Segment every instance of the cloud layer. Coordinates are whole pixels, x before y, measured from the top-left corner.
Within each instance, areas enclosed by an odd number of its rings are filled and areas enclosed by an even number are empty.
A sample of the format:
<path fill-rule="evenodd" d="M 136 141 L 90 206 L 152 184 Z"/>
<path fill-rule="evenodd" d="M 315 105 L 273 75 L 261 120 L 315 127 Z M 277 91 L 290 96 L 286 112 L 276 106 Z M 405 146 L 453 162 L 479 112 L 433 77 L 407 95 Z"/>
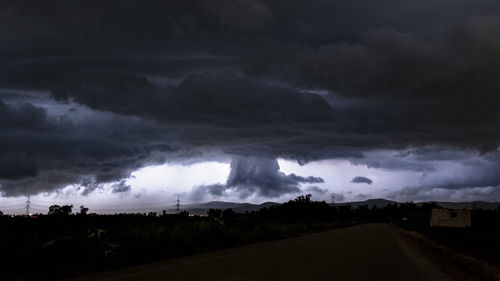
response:
<path fill-rule="evenodd" d="M 113 183 L 115 192 L 127 192 L 130 188 L 121 183 L 134 170 L 146 165 L 171 161 L 200 161 L 212 158 L 232 159 L 231 174 L 225 184 L 198 188 L 216 196 L 235 191 L 243 198 L 254 195 L 270 198 L 297 191 L 298 183 L 314 183 L 320 179 L 281 174 L 275 158 L 297 159 L 300 163 L 327 158 L 348 158 L 352 163 L 388 170 L 417 170 L 429 176 L 440 167 L 431 161 L 446 155 L 425 148 L 473 151 L 484 156 L 478 175 L 465 173 L 470 180 L 453 180 L 441 175 L 430 183 L 423 181 L 421 191 L 436 185 L 446 189 L 497 186 L 497 181 L 491 172 L 498 168 L 497 152 L 500 142 L 499 85 L 500 53 L 500 6 L 493 0 L 423 1 L 401 4 L 400 0 L 366 1 L 299 1 L 269 0 L 149 1 L 147 5 L 136 0 L 126 0 L 118 7 L 111 1 L 93 2 L 52 0 L 42 4 L 24 0 L 1 2 L 0 7 L 0 88 L 31 90 L 30 95 L 18 90 L 0 94 L 0 190 L 5 197 L 52 191 L 70 184 L 82 185 L 87 195 L 104 183 Z M 419 148 L 419 159 L 393 155 L 377 159 L 369 156 L 372 151 L 405 151 L 409 148 Z M 461 163 L 470 157 L 456 152 L 454 162 Z"/>

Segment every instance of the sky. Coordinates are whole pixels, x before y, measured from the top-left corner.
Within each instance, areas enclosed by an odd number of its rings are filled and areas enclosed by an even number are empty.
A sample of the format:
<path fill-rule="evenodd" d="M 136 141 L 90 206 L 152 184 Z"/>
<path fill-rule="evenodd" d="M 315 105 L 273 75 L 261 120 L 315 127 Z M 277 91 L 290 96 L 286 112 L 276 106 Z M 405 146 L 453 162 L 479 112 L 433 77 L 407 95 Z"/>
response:
<path fill-rule="evenodd" d="M 500 201 L 500 54 L 500 2 L 492 0 L 382 0 L 378 1 L 358 0 L 268 0 L 118 1 L 9 0 L 0 2 L 0 211 L 21 213 L 28 194 L 33 201 L 33 208 L 47 209 L 50 204 L 82 204 L 101 211 L 129 210 L 173 206 L 178 196 L 187 204 L 214 200 L 259 203 L 270 201 L 282 202 L 310 192 L 316 200 L 341 202 L 383 198 L 399 201 Z"/>

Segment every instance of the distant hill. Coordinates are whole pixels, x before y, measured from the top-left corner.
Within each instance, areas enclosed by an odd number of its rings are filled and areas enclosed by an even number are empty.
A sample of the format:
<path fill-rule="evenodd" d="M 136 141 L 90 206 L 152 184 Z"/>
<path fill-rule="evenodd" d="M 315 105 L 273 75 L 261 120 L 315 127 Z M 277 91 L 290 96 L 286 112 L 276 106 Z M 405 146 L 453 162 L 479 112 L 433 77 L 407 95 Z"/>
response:
<path fill-rule="evenodd" d="M 390 204 L 397 203 L 399 203 L 394 201 L 383 199 L 369 199 L 364 201 L 359 201 L 340 203 L 335 203 L 333 204 L 339 206 L 346 205 L 350 205 L 354 208 L 357 208 L 364 205 L 368 205 L 369 208 L 373 208 L 371 207 L 375 206 L 378 208 L 382 208 L 385 207 Z"/>
<path fill-rule="evenodd" d="M 475 201 L 471 202 L 434 202 L 444 208 L 455 209 L 472 209 L 476 208 L 485 209 L 495 209 L 500 207 L 500 202 L 492 202 L 478 201 Z M 417 204 L 421 204 L 423 203 L 419 203 Z"/>
<path fill-rule="evenodd" d="M 234 211 L 238 213 L 243 213 L 247 211 L 257 211 L 265 207 L 269 207 L 274 205 L 278 205 L 281 203 L 271 202 L 266 202 L 261 204 L 241 203 L 230 202 L 218 201 L 210 201 L 212 202 L 194 204 L 184 205 L 183 209 L 193 214 L 202 215 L 206 215 L 209 209 L 227 209 L 231 208 Z"/>
<path fill-rule="evenodd" d="M 500 202 L 487 202 L 483 201 L 463 202 L 448 202 L 430 201 L 425 202 L 419 202 L 415 204 L 420 205 L 427 203 L 435 203 L 443 208 L 456 209 L 471 209 L 475 208 L 486 209 L 495 209 L 500 207 Z M 350 202 L 340 203 L 334 203 L 338 206 L 345 205 L 351 205 L 354 209 L 360 206 L 367 205 L 370 209 L 374 206 L 381 208 L 385 207 L 390 204 L 399 204 L 402 202 L 398 202 L 384 199 L 367 199 L 369 200 L 361 201 Z"/>
<path fill-rule="evenodd" d="M 182 209 L 187 211 L 192 214 L 202 215 L 206 215 L 209 209 L 232 209 L 238 213 L 243 213 L 247 211 L 257 211 L 262 208 L 281 204 L 274 202 L 266 202 L 261 204 L 241 203 L 218 201 L 212 201 L 210 202 L 184 205 Z M 500 202 L 486 202 L 482 201 L 464 202 L 440 202 L 431 201 L 427 202 L 418 202 L 417 205 L 421 205 L 425 203 L 435 203 L 443 208 L 458 209 L 471 209 L 475 208 L 488 209 L 495 209 L 500 207 Z M 370 209 L 374 206 L 378 208 L 383 208 L 390 204 L 402 204 L 399 202 L 379 198 L 381 199 L 370 199 L 362 201 L 335 203 L 333 204 L 337 206 L 350 205 L 354 208 L 357 208 L 366 204 Z"/>

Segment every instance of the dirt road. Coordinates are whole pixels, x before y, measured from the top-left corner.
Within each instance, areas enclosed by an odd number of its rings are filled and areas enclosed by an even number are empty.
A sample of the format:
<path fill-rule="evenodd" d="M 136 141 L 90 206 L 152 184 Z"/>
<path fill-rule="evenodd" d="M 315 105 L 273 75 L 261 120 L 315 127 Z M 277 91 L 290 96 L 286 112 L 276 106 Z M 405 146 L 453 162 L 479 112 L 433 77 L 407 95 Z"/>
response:
<path fill-rule="evenodd" d="M 90 280 L 94 281 L 105 280 L 180 280 L 184 281 L 199 280 L 207 281 L 212 280 L 236 281 L 251 280 L 339 280 L 343 281 L 354 280 L 382 280 L 386 281 L 421 280 L 429 281 L 436 280 L 453 280 L 440 270 L 438 266 L 427 259 L 398 236 L 390 225 L 383 224 L 367 224 L 283 240 L 251 245 L 207 253 L 190 257 L 162 261 L 146 265 L 78 278 L 72 280 Z"/>

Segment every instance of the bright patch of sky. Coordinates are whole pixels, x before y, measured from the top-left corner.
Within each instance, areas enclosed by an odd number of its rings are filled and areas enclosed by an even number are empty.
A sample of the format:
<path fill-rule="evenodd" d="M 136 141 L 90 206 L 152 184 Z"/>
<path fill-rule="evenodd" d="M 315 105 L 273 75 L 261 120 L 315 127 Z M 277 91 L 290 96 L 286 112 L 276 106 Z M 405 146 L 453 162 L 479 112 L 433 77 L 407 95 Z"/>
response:
<path fill-rule="evenodd" d="M 313 185 L 329 191 L 325 194 L 312 194 L 316 200 L 330 200 L 332 193 L 341 194 L 345 197 L 344 201 L 360 201 L 371 198 L 377 198 L 384 197 L 384 195 L 395 188 L 419 183 L 420 173 L 408 171 L 392 171 L 380 169 L 370 168 L 365 165 L 355 165 L 347 160 L 328 160 L 316 161 L 300 166 L 297 162 L 280 159 L 279 162 L 280 166 L 280 170 L 287 174 L 292 173 L 300 175 L 313 175 L 324 179 L 324 183 L 315 184 Z M 372 184 L 366 184 L 352 183 L 351 180 L 357 176 L 361 176 L 366 177 L 372 180 Z"/>
<path fill-rule="evenodd" d="M 31 197 L 31 204 L 32 212 L 46 213 L 51 204 L 72 204 L 76 212 L 81 205 L 89 207 L 91 211 L 102 213 L 159 211 L 165 209 L 172 211 L 175 207 L 177 195 L 181 195 L 181 204 L 191 204 L 187 196 L 194 186 L 213 184 L 225 182 L 230 171 L 229 163 L 211 162 L 203 162 L 190 165 L 183 165 L 169 164 L 145 167 L 133 172 L 131 177 L 124 182 L 131 187 L 129 192 L 113 194 L 111 184 L 106 184 L 86 196 L 81 195 L 82 189 L 75 186 L 69 186 L 51 194 L 41 194 Z M 302 166 L 294 161 L 279 159 L 280 170 L 286 174 L 294 173 L 303 176 L 316 176 L 325 179 L 324 183 L 302 185 L 303 194 L 309 193 L 308 186 L 316 186 L 326 192 L 322 193 L 311 192 L 314 199 L 330 201 L 332 193 L 345 195 L 345 201 L 354 201 L 380 197 L 389 191 L 387 186 L 396 187 L 418 182 L 419 174 L 414 172 L 394 171 L 387 171 L 360 165 L 354 165 L 346 160 L 326 160 L 312 162 Z M 16 198 L 0 198 L 0 209 L 6 213 L 24 213 L 25 202 L 26 198 L 18 197 Z M 277 201 L 282 202 L 292 199 L 302 193 L 284 195 L 278 198 L 267 198 L 253 197 L 247 198 L 244 202 L 260 203 L 268 201 Z M 373 184 L 355 184 L 350 182 L 353 177 L 362 175 L 373 180 Z M 224 198 L 213 197 L 212 200 L 242 202 L 237 195 L 230 194 Z"/>

